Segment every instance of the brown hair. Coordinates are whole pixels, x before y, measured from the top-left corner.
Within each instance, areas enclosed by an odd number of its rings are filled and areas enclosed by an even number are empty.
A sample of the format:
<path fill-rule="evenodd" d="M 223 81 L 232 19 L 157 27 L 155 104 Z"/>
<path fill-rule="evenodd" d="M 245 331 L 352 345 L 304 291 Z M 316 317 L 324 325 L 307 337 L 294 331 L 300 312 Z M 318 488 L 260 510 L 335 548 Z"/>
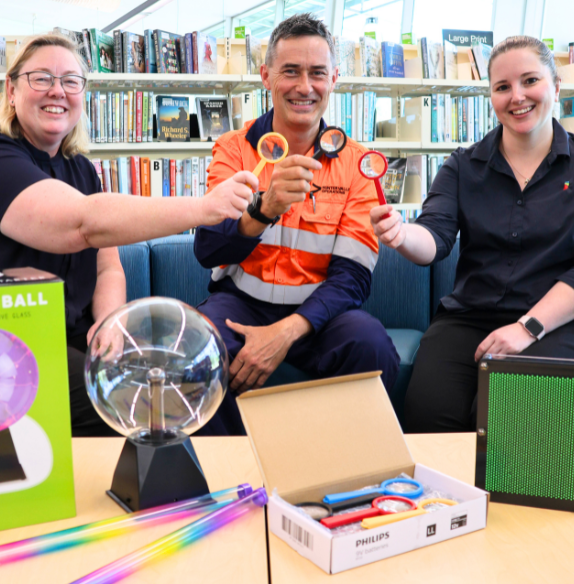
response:
<path fill-rule="evenodd" d="M 38 49 L 49 46 L 62 47 L 70 51 L 78 61 L 83 75 L 87 76 L 87 66 L 79 54 L 77 45 L 70 39 L 62 35 L 50 33 L 33 37 L 22 47 L 13 60 L 11 65 L 6 74 L 6 80 L 0 101 L 0 132 L 12 138 L 22 138 L 22 132 L 15 109 L 10 103 L 8 96 L 8 88 L 9 82 L 14 83 L 12 79 L 19 75 L 24 65 Z M 81 153 L 87 153 L 89 149 L 89 135 L 88 135 L 86 115 L 84 111 L 79 121 L 62 142 L 62 152 L 64 156 L 71 157 Z"/>
<path fill-rule="evenodd" d="M 499 56 L 512 50 L 525 48 L 533 50 L 537 55 L 541 63 L 549 68 L 553 82 L 557 83 L 560 81 L 553 55 L 547 45 L 538 39 L 529 36 L 522 35 L 518 36 L 511 36 L 500 42 L 493 48 L 488 65 L 488 76 L 490 80 L 492 62 Z"/>
<path fill-rule="evenodd" d="M 279 40 L 283 39 L 294 38 L 305 36 L 320 36 L 328 43 L 332 65 L 336 66 L 335 44 L 332 36 L 326 25 L 321 21 L 313 17 L 311 13 L 304 13 L 302 14 L 296 14 L 281 22 L 271 33 L 265 58 L 265 65 L 271 66 L 276 56 L 276 46 Z"/>

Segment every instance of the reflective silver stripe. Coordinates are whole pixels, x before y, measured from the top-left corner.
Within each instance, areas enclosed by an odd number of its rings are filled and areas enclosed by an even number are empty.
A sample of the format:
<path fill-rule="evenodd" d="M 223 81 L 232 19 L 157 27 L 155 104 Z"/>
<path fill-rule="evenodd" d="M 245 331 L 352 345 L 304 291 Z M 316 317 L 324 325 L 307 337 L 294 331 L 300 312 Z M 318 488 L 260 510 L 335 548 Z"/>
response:
<path fill-rule="evenodd" d="M 263 282 L 256 277 L 246 273 L 239 265 L 233 265 L 222 269 L 218 268 L 213 269 L 212 274 L 212 278 L 216 281 L 221 279 L 226 276 L 230 276 L 239 289 L 253 297 L 263 301 L 275 304 L 301 304 L 322 284 L 308 284 L 296 286 L 291 286 L 267 283 Z"/>
<path fill-rule="evenodd" d="M 281 224 L 276 224 L 275 226 L 271 227 L 265 229 L 261 236 L 261 243 L 268 245 L 274 245 L 281 246 L 281 239 L 283 227 Z"/>
<path fill-rule="evenodd" d="M 317 254 L 332 254 L 337 236 L 335 234 L 327 235 L 318 234 L 308 231 L 287 227 L 281 225 L 277 225 L 272 228 L 265 230 L 262 235 L 262 239 L 261 243 L 269 245 L 275 245 Z"/>
<path fill-rule="evenodd" d="M 370 270 L 372 272 L 376 265 L 378 258 L 378 254 L 374 252 L 367 246 L 351 238 L 339 235 L 337 238 L 332 254 L 335 255 L 353 260 Z"/>

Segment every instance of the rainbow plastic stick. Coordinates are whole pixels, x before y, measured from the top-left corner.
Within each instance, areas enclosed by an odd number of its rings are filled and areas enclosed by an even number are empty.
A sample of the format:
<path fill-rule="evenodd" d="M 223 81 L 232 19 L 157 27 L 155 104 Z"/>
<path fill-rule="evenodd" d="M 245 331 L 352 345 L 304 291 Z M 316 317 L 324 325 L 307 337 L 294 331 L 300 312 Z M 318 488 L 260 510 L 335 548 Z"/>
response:
<path fill-rule="evenodd" d="M 141 526 L 159 522 L 165 523 L 205 511 L 219 508 L 237 499 L 241 499 L 251 494 L 253 490 L 250 484 L 243 484 L 236 487 L 198 497 L 156 507 L 101 521 L 91 523 L 69 529 L 6 544 L 0 546 L 0 566 L 38 555 L 45 554 L 116 536 Z"/>
<path fill-rule="evenodd" d="M 73 582 L 72 584 L 113 584 L 132 574 L 144 565 L 153 560 L 170 554 L 195 541 L 241 516 L 254 508 L 262 507 L 267 503 L 268 499 L 265 489 L 261 488 L 243 498 L 228 504 L 221 508 L 168 535 Z"/>

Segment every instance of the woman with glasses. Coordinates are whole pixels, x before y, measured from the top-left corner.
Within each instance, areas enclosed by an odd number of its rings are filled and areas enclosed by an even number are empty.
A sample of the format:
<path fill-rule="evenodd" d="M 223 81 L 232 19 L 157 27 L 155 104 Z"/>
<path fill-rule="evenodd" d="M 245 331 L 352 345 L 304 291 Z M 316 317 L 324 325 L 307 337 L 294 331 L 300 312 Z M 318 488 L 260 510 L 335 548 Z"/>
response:
<path fill-rule="evenodd" d="M 199 225 L 214 225 L 228 218 L 238 219 L 252 200 L 252 189 L 258 186 L 258 180 L 249 172 L 240 172 L 204 197 L 146 198 L 101 192 L 101 185 L 92 163 L 82 155 L 88 151 L 88 136 L 83 115 L 86 68 L 73 43 L 65 37 L 49 34 L 36 37 L 23 46 L 8 70 L 0 107 L 0 269 L 29 266 L 45 270 L 65 280 L 69 375 L 74 435 L 103 435 L 109 431 L 89 402 L 83 384 L 83 362 L 86 349 L 101 321 L 112 311 L 125 302 L 125 278 L 116 246 L 177 233 Z"/>

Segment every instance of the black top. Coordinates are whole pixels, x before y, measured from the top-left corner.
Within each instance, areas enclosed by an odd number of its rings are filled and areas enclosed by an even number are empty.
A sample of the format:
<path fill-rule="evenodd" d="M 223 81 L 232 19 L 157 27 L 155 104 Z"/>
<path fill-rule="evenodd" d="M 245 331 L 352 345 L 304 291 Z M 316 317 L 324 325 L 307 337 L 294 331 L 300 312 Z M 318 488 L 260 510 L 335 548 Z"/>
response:
<path fill-rule="evenodd" d="M 449 255 L 460 229 L 460 252 L 453 293 L 441 300 L 447 310 L 516 310 L 526 312 L 534 305 L 560 280 L 574 288 L 574 158 L 570 154 L 574 146 L 574 135 L 567 133 L 557 121 L 553 120 L 554 135 L 550 152 L 542 162 L 525 189 L 521 191 L 513 172 L 498 148 L 502 133 L 502 125 L 492 131 L 481 141 L 467 149 L 459 148 L 446 161 L 436 176 L 417 222 L 429 230 L 435 239 L 437 251 L 434 263 Z"/>
<path fill-rule="evenodd" d="M 14 140 L 0 133 L 0 220 L 14 199 L 25 189 L 35 183 L 50 178 L 58 179 L 75 188 L 86 195 L 101 191 L 101 184 L 93 166 L 88 159 L 80 155 L 67 159 L 59 152 L 53 159 L 45 152 L 37 149 L 24 139 Z M 91 303 L 96 284 L 97 272 L 97 249 L 89 249 L 78 253 L 61 255 L 38 251 L 17 242 L 0 233 L 0 269 L 29 266 L 47 271 L 60 277 L 65 283 L 65 304 L 67 333 L 69 337 L 86 333 L 94 322 L 91 313 Z"/>

